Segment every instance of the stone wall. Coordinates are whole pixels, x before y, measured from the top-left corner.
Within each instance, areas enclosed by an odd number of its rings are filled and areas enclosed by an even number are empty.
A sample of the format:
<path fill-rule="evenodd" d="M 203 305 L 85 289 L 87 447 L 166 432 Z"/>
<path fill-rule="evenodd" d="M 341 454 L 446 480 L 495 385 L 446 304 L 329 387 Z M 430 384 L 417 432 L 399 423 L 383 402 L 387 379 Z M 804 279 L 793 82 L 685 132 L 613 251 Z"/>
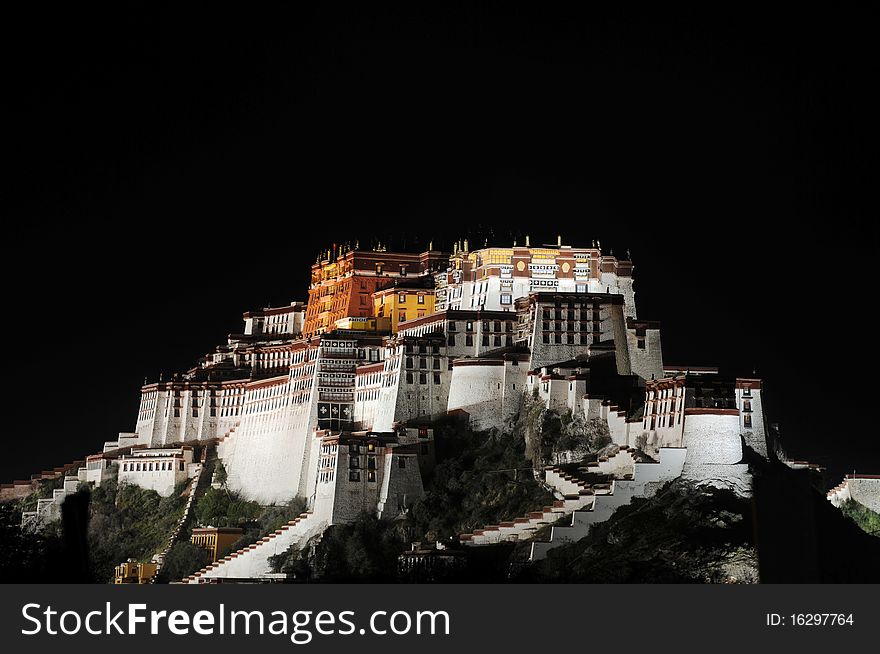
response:
<path fill-rule="evenodd" d="M 738 411 L 718 409 L 696 414 L 687 409 L 684 420 L 683 441 L 687 453 L 681 477 L 701 484 L 724 488 L 729 488 L 746 497 L 751 491 L 751 481 L 748 469 L 748 465 L 741 463 L 743 454 Z"/>

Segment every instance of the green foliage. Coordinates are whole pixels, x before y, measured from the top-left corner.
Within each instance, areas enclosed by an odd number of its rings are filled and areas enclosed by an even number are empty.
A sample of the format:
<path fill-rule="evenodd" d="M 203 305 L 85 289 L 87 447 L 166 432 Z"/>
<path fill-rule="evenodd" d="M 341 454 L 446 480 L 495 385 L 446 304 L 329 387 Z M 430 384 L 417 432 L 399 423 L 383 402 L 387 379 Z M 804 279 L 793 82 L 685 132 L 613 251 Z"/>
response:
<path fill-rule="evenodd" d="M 164 498 L 154 491 L 127 484 L 122 485 L 104 484 L 91 491 L 88 536 L 90 559 L 94 579 L 99 582 L 111 580 L 116 565 L 130 558 L 147 562 L 153 555 L 161 551 L 174 527 L 182 515 L 186 500 L 181 494 L 185 486 L 183 481 L 169 497 Z"/>
<path fill-rule="evenodd" d="M 63 546 L 61 536 L 60 523 L 53 523 L 38 532 L 25 531 L 21 529 L 21 509 L 14 503 L 0 503 L 0 561 L 0 583 L 43 583 L 63 581 L 63 569 L 59 570 L 56 562 L 62 560 Z"/>
<path fill-rule="evenodd" d="M 197 500 L 193 508 L 196 521 L 201 525 L 221 527 L 240 527 L 247 523 L 254 521 L 260 514 L 262 509 L 258 503 L 246 500 L 236 493 L 226 491 L 221 489 L 209 488 L 205 494 Z"/>
<path fill-rule="evenodd" d="M 456 537 L 460 533 L 501 521 L 512 519 L 551 502 L 553 498 L 533 477 L 530 463 L 525 456 L 525 445 L 522 436 L 472 431 L 460 425 L 456 425 L 435 431 L 438 447 L 445 455 L 435 468 L 433 475 L 426 485 L 426 496 L 412 508 L 409 522 L 416 535 L 432 532 L 438 538 Z"/>
<path fill-rule="evenodd" d="M 196 523 L 204 526 L 229 527 L 237 527 L 243 529 L 242 537 L 230 547 L 230 552 L 239 549 L 255 542 L 266 535 L 278 529 L 305 511 L 305 500 L 296 497 L 284 505 L 263 507 L 259 503 L 243 499 L 237 492 L 211 488 L 196 502 L 193 508 Z"/>
<path fill-rule="evenodd" d="M 322 581 L 371 582 L 393 580 L 397 574 L 397 560 L 402 548 L 402 531 L 399 524 L 381 520 L 372 515 L 363 514 L 355 522 L 343 525 L 335 525 L 328 528 L 314 548 L 307 547 L 302 550 L 292 549 L 286 553 L 269 559 L 275 572 L 284 572 L 302 580 L 318 578 Z"/>
<path fill-rule="evenodd" d="M 854 500 L 850 499 L 840 507 L 843 515 L 854 522 L 865 532 L 880 538 L 880 514 L 876 513 L 860 503 Z"/>
<path fill-rule="evenodd" d="M 602 583 L 654 583 L 757 582 L 756 554 L 754 550 L 750 504 L 730 491 L 700 487 L 678 480 L 669 484 L 651 499 L 636 499 L 629 505 L 619 508 L 607 521 L 594 525 L 585 539 L 549 551 L 548 558 L 522 570 L 518 581 Z M 523 548 L 517 554 L 521 557 L 526 555 Z"/>
<path fill-rule="evenodd" d="M 258 515 L 253 520 L 236 525 L 244 529 L 242 537 L 230 547 L 228 551 L 234 551 L 240 549 L 257 541 L 261 538 L 275 531 L 300 515 L 306 508 L 305 499 L 295 497 L 285 505 L 261 507 Z"/>
<path fill-rule="evenodd" d="M 165 583 L 182 579 L 206 566 L 210 561 L 210 556 L 207 550 L 197 546 L 188 541 L 178 541 L 169 551 L 165 557 L 165 561 L 158 574 L 157 581 L 161 583 Z"/>
<path fill-rule="evenodd" d="M 225 488 L 228 480 L 228 474 L 223 462 L 218 460 L 215 465 L 214 472 L 214 478 L 221 486 Z"/>

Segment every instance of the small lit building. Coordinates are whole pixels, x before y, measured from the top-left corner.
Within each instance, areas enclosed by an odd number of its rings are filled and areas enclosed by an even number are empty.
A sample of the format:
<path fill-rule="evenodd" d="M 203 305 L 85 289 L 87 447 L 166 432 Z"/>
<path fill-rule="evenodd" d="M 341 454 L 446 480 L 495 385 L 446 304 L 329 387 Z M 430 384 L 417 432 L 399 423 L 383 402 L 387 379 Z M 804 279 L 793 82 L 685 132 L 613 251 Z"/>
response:
<path fill-rule="evenodd" d="M 114 584 L 148 584 L 156 573 L 157 567 L 157 563 L 140 563 L 132 559 L 128 559 L 125 563 L 119 564 L 115 568 Z"/>
<path fill-rule="evenodd" d="M 118 464 L 118 480 L 120 484 L 127 483 L 154 490 L 164 497 L 170 496 L 179 483 L 195 475 L 193 463 L 193 451 L 191 446 L 183 446 L 178 448 L 166 448 L 134 450 L 128 455 L 120 456 Z"/>
<path fill-rule="evenodd" d="M 208 551 L 212 561 L 215 561 L 237 541 L 242 537 L 243 530 L 239 528 L 227 527 L 217 527 L 209 526 L 202 528 L 196 528 L 192 530 L 191 543 Z"/>
<path fill-rule="evenodd" d="M 399 323 L 420 318 L 434 313 L 435 301 L 435 291 L 432 277 L 421 277 L 410 279 L 402 278 L 397 280 L 391 285 L 376 291 L 372 294 L 374 315 L 378 318 L 388 318 L 391 322 L 391 332 L 397 333 Z"/>

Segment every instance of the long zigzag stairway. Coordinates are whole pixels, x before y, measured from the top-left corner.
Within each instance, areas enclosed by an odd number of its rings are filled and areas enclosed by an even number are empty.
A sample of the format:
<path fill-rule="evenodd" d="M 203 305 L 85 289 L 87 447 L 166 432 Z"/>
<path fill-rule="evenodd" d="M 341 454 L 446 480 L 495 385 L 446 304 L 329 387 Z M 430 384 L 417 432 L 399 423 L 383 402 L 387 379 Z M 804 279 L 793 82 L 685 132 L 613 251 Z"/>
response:
<path fill-rule="evenodd" d="M 566 543 L 575 541 L 587 535 L 590 525 L 607 520 L 617 508 L 629 503 L 634 497 L 648 497 L 654 494 L 661 483 L 676 478 L 681 474 L 686 450 L 682 448 L 664 448 L 660 450 L 659 461 L 647 460 L 636 451 L 623 447 L 615 454 L 584 465 L 575 473 L 553 466 L 545 469 L 545 481 L 560 498 L 552 504 L 515 520 L 485 527 L 459 537 L 461 543 L 468 546 L 488 545 L 504 541 L 532 540 L 540 528 L 551 525 L 550 540 L 545 542 L 533 541 L 530 554 L 531 561 L 544 558 L 549 550 Z"/>

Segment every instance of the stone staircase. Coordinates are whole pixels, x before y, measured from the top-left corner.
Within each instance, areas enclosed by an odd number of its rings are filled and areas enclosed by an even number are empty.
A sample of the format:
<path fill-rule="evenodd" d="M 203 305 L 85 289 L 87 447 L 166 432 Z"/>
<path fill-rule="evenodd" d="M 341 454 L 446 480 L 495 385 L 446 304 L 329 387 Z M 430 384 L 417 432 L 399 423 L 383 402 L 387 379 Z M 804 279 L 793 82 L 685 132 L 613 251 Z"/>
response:
<path fill-rule="evenodd" d="M 687 448 L 660 448 L 658 462 L 643 462 L 633 459 L 633 473 L 611 482 L 609 492 L 595 495 L 590 506 L 572 511 L 570 521 L 565 524 L 558 524 L 551 527 L 550 540 L 546 542 L 534 541 L 531 547 L 530 560 L 538 560 L 544 558 L 549 550 L 564 544 L 577 541 L 587 535 L 591 525 L 607 520 L 617 508 L 630 503 L 633 498 L 644 498 L 653 496 L 662 484 L 680 476 L 683 469 Z M 575 483 L 563 474 L 551 468 L 547 476 L 560 477 L 567 484 Z M 602 462 L 614 467 L 622 461 L 614 462 L 610 461 L 598 462 L 600 469 Z"/>
<path fill-rule="evenodd" d="M 167 554 L 179 539 L 181 534 L 186 532 L 186 527 L 192 516 L 192 508 L 196 500 L 206 492 L 213 474 L 213 470 L 216 463 L 216 446 L 212 450 L 207 443 L 204 447 L 198 469 L 189 486 L 189 492 L 183 513 L 171 533 L 164 549 L 153 559 L 157 564 L 156 571 L 150 580 L 150 584 L 155 583 L 161 569 L 164 564 Z"/>
<path fill-rule="evenodd" d="M 322 533 L 327 525 L 326 521 L 317 517 L 311 512 L 306 512 L 274 532 L 252 544 L 226 556 L 184 579 L 183 583 L 195 584 L 204 583 L 216 583 L 223 580 L 259 579 L 267 577 L 271 572 L 269 558 L 287 551 L 291 546 L 304 544 L 313 537 Z"/>
<path fill-rule="evenodd" d="M 37 529 L 46 524 L 61 519 L 61 505 L 67 496 L 76 493 L 79 484 L 82 480 L 80 475 L 65 474 L 71 469 L 79 466 L 82 462 L 78 461 L 67 466 L 44 472 L 40 475 L 32 476 L 33 481 L 58 479 L 62 475 L 64 475 L 62 488 L 52 490 L 52 497 L 37 500 L 37 504 L 35 510 L 22 513 L 21 528 Z"/>
<path fill-rule="evenodd" d="M 612 493 L 612 482 L 588 481 L 555 466 L 548 466 L 545 470 L 545 483 L 553 490 L 558 499 L 550 505 L 513 520 L 487 526 L 459 536 L 459 540 L 463 545 L 472 546 L 486 545 L 500 542 L 530 540 L 541 527 L 557 522 L 575 512 L 589 509 L 595 501 L 595 497 Z M 618 474 L 625 478 L 632 477 L 633 467 L 638 456 L 626 447 L 623 447 L 611 457 L 602 457 L 597 461 L 584 464 L 577 471 L 597 475 L 609 475 Z"/>

